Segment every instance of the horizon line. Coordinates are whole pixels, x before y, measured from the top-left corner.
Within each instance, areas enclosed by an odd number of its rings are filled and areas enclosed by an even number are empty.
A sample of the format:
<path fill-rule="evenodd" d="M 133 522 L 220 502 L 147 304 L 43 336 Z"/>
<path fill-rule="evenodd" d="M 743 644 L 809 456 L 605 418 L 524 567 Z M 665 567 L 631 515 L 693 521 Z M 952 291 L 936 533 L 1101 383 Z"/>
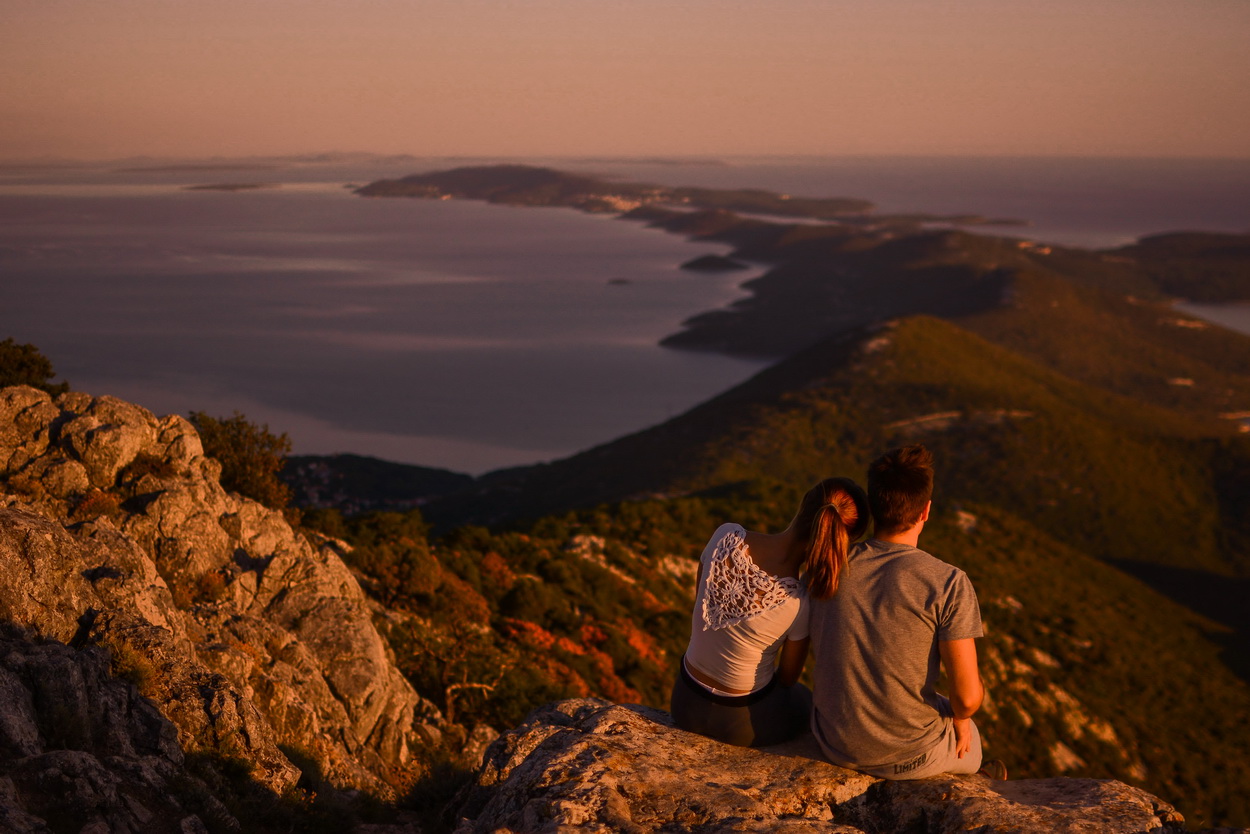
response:
<path fill-rule="evenodd" d="M 152 154 L 144 153 L 91 157 L 60 155 L 23 156 L 0 156 L 0 167 L 33 166 L 55 167 L 162 162 L 246 162 L 275 161 L 310 164 L 331 164 L 359 159 L 463 160 L 563 160 L 583 162 L 619 162 L 637 164 L 703 164 L 737 160 L 893 159 L 972 159 L 997 160 L 1024 159 L 1146 161 L 1250 162 L 1250 156 L 1187 154 L 1027 153 L 880 152 L 828 153 L 708 153 L 704 154 L 660 153 L 617 154 L 609 153 L 432 153 L 325 150 L 327 151 L 238 154 Z"/>

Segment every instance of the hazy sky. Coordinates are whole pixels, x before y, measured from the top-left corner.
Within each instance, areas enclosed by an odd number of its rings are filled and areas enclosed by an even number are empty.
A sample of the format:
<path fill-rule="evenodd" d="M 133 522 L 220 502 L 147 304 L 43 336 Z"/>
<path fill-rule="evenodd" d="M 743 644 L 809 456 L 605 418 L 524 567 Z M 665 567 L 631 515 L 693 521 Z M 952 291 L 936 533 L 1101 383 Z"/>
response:
<path fill-rule="evenodd" d="M 0 157 L 279 154 L 339 150 L 428 155 L 991 154 L 1250 156 L 1250 0 L 514 0 L 0 0 Z"/>

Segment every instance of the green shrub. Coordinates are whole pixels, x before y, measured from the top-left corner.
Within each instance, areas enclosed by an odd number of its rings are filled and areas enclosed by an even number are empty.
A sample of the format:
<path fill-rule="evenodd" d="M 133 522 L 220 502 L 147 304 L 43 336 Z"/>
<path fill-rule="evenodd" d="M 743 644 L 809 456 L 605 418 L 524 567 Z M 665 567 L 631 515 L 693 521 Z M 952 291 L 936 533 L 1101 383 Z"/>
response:
<path fill-rule="evenodd" d="M 17 385 L 28 385 L 45 391 L 55 396 L 69 390 L 68 383 L 62 382 L 54 385 L 50 381 L 56 374 L 50 361 L 32 344 L 17 344 L 13 338 L 6 338 L 0 345 L 0 388 Z"/>
<path fill-rule="evenodd" d="M 217 459 L 222 465 L 221 483 L 224 488 L 248 497 L 274 509 L 284 509 L 291 499 L 290 489 L 277 477 L 291 448 L 291 441 L 285 433 L 274 435 L 266 424 L 255 425 L 237 410 L 231 418 L 214 418 L 202 411 L 190 413 L 190 419 L 200 434 L 205 454 Z"/>

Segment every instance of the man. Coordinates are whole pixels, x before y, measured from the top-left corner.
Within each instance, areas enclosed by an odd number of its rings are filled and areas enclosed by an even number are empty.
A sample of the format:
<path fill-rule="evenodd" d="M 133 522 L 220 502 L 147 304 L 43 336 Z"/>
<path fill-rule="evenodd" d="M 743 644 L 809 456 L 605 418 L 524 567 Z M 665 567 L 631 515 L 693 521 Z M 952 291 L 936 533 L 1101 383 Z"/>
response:
<path fill-rule="evenodd" d="M 887 779 L 919 779 L 942 773 L 977 773 L 983 765 L 979 733 L 971 718 L 982 703 L 983 689 L 978 670 L 975 639 L 983 634 L 976 594 L 965 573 L 918 548 L 918 539 L 930 513 L 933 480 L 932 456 L 922 445 L 894 449 L 873 462 L 868 471 L 868 498 L 875 525 L 875 537 L 852 550 L 835 596 L 812 604 L 811 637 L 815 661 L 813 731 L 825 756 L 833 763 Z M 949 678 L 950 698 L 936 693 L 940 662 Z M 987 775 L 1006 778 L 1000 762 L 987 763 Z"/>

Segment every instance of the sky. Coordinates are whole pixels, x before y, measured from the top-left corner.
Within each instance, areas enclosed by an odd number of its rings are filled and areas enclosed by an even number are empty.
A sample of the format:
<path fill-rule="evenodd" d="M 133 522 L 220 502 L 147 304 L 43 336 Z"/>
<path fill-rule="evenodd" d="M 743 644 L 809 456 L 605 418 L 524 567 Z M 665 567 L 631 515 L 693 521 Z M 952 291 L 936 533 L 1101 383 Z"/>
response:
<path fill-rule="evenodd" d="M 441 156 L 1000 155 L 1250 157 L 1250 0 L 540 0 L 0 0 L 0 159 L 239 156 L 353 151 Z"/>

